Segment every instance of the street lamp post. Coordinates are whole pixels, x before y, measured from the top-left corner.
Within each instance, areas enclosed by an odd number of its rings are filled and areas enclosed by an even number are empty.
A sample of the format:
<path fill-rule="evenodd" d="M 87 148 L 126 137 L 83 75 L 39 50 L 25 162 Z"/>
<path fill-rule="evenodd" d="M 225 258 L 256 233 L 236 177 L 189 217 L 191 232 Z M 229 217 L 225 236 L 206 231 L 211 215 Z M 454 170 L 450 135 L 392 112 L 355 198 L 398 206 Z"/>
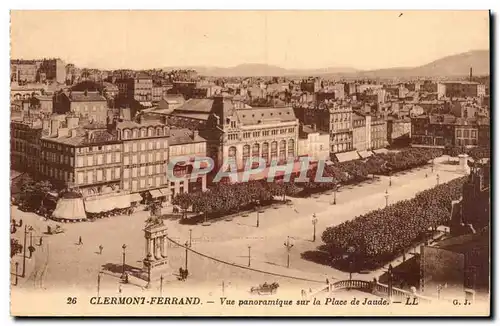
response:
<path fill-rule="evenodd" d="M 258 209 L 257 208 L 257 212 L 256 227 L 258 228 L 260 225 L 260 214 Z"/>
<path fill-rule="evenodd" d="M 251 263 L 251 246 L 248 246 L 248 267 L 250 267 Z"/>
<path fill-rule="evenodd" d="M 122 253 L 122 278 L 125 279 L 125 262 L 126 250 L 126 246 L 127 248 L 126 244 L 123 244 L 122 247 L 123 252 Z"/>
<path fill-rule="evenodd" d="M 185 243 L 185 268 L 186 272 L 188 268 L 188 245 L 189 245 L 187 241 Z"/>
<path fill-rule="evenodd" d="M 26 266 L 26 251 L 27 233 L 27 225 L 25 225 L 24 234 L 23 251 L 23 270 L 22 275 L 21 277 L 25 278 Z"/>
<path fill-rule="evenodd" d="M 163 276 L 161 273 L 160 280 L 160 296 L 162 296 L 162 292 L 163 280 Z"/>
<path fill-rule="evenodd" d="M 192 245 L 192 230 L 190 227 L 189 232 L 189 247 L 193 246 Z"/>
<path fill-rule="evenodd" d="M 102 272 L 101 271 L 98 273 L 97 280 L 97 297 L 99 297 L 100 291 L 101 275 Z"/>
<path fill-rule="evenodd" d="M 389 175 L 389 187 L 392 186 L 392 175 Z"/>
<path fill-rule="evenodd" d="M 315 242 L 316 240 L 316 225 L 318 221 L 317 216 L 316 218 L 316 214 L 313 214 L 312 222 L 313 226 L 313 240 L 311 241 Z"/>
<path fill-rule="evenodd" d="M 384 197 L 385 197 L 386 204 L 386 208 L 388 205 L 388 199 L 389 197 L 388 190 L 386 189 Z"/>
<path fill-rule="evenodd" d="M 294 245 L 290 242 L 290 238 L 291 237 L 287 236 L 287 239 L 284 245 L 286 247 L 287 253 L 287 268 L 289 268 L 290 264 L 290 253 L 291 249 Z"/>
<path fill-rule="evenodd" d="M 434 159 L 432 159 L 431 168 L 431 173 L 435 172 L 434 171 L 434 166 L 435 162 L 434 164 Z"/>
<path fill-rule="evenodd" d="M 436 176 L 436 181 L 437 185 L 439 185 L 440 177 L 438 173 Z"/>
<path fill-rule="evenodd" d="M 336 205 L 336 199 L 337 195 L 338 185 L 335 185 L 334 190 L 334 197 L 333 204 Z"/>
<path fill-rule="evenodd" d="M 393 279 L 393 268 L 391 263 L 388 268 L 388 292 L 389 302 L 391 302 L 392 295 Z"/>
<path fill-rule="evenodd" d="M 19 262 L 16 261 L 15 264 L 15 284 L 17 287 L 18 283 L 18 268 Z"/>

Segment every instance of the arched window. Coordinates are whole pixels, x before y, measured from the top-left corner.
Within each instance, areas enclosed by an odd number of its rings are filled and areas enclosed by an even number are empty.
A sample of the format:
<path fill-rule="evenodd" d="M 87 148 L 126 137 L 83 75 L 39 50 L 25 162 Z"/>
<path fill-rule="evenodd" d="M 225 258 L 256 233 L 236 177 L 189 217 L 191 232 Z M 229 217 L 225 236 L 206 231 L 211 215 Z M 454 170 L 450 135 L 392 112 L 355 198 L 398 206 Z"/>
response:
<path fill-rule="evenodd" d="M 250 146 L 248 145 L 244 145 L 243 148 L 242 156 L 243 160 L 243 164 L 247 165 L 246 164 L 246 163 L 250 156 Z"/>
<path fill-rule="evenodd" d="M 262 145 L 262 149 L 261 156 L 266 162 L 267 163 L 269 159 L 269 144 L 266 142 L 265 141 Z"/>
<path fill-rule="evenodd" d="M 291 138 L 288 142 L 288 158 L 291 158 L 295 157 L 295 141 L 292 139 Z"/>
<path fill-rule="evenodd" d="M 148 137 L 150 137 L 154 136 L 154 130 L 151 126 L 149 129 L 148 127 Z"/>
<path fill-rule="evenodd" d="M 163 128 L 159 127 L 157 128 L 156 129 L 156 136 L 161 136 L 162 134 L 162 129 Z"/>
<path fill-rule="evenodd" d="M 232 146 L 231 146 L 228 151 L 228 156 L 229 158 L 233 158 L 235 159 L 237 154 L 237 150 L 236 147 Z"/>
<path fill-rule="evenodd" d="M 252 157 L 256 158 L 260 156 L 259 155 L 260 145 L 257 143 L 253 145 L 252 150 Z"/>
<path fill-rule="evenodd" d="M 286 140 L 282 140 L 281 142 L 280 140 L 279 151 L 279 159 L 280 161 L 284 161 L 286 158 Z"/>
<path fill-rule="evenodd" d="M 137 129 L 133 129 L 132 136 L 133 138 L 137 138 L 138 137 L 138 133 Z"/>
<path fill-rule="evenodd" d="M 277 159 L 278 155 L 277 154 L 277 142 L 275 141 L 274 140 L 271 144 L 271 160 L 273 160 Z"/>
<path fill-rule="evenodd" d="M 147 132 L 146 128 L 141 128 L 141 137 L 146 137 L 147 133 Z"/>
<path fill-rule="evenodd" d="M 232 146 L 231 146 L 228 151 L 228 169 L 230 170 L 232 165 L 237 163 L 236 162 L 237 151 L 236 147 Z"/>

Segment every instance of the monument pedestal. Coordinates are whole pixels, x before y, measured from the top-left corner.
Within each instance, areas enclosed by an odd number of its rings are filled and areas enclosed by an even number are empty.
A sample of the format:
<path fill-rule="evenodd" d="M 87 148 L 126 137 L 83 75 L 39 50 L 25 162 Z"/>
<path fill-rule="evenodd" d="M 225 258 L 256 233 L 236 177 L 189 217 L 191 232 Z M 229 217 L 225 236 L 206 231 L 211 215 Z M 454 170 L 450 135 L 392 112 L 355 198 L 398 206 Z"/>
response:
<path fill-rule="evenodd" d="M 467 174 L 470 174 L 470 168 L 468 165 L 468 160 L 469 156 L 466 154 L 462 154 L 458 155 L 459 159 L 459 166 L 460 172 Z"/>
<path fill-rule="evenodd" d="M 164 225 L 162 219 L 148 225 L 144 230 L 146 243 L 145 250 L 146 257 L 143 261 L 143 270 L 149 284 L 160 280 L 161 276 L 166 277 L 172 273 L 169 267 L 167 256 L 167 247 L 168 242 L 167 237 L 167 227 Z"/>

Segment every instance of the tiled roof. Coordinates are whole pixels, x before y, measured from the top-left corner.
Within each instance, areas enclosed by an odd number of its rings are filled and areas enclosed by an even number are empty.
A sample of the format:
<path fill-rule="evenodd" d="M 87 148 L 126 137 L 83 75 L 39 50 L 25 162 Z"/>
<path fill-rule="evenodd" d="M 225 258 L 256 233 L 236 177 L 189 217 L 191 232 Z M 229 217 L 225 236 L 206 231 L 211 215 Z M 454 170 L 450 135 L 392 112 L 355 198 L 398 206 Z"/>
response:
<path fill-rule="evenodd" d="M 247 109 L 241 110 L 237 110 L 236 114 L 240 122 L 244 125 L 249 125 L 266 124 L 266 122 L 272 122 L 277 121 L 282 122 L 295 121 L 296 119 L 293 108 L 289 107 L 278 108 L 261 107 L 257 108 Z"/>
<path fill-rule="evenodd" d="M 68 97 L 72 102 L 93 102 L 97 101 L 100 102 L 104 102 L 107 100 L 97 92 L 87 92 L 86 96 L 84 92 L 71 92 Z"/>
<path fill-rule="evenodd" d="M 187 118 L 199 120 L 208 120 L 210 113 L 191 113 L 177 112 L 176 114 L 175 110 L 171 115 L 175 117 L 183 118 Z"/>
<path fill-rule="evenodd" d="M 128 129 L 145 127 L 156 126 L 164 126 L 164 124 L 158 121 L 155 121 L 147 120 L 142 123 L 140 123 L 133 121 L 125 120 L 117 123 L 116 128 L 120 129 L 124 129 L 128 128 Z"/>
<path fill-rule="evenodd" d="M 61 137 L 44 137 L 41 139 L 48 140 L 58 143 L 73 146 L 88 144 L 95 144 L 106 143 L 112 141 L 117 141 L 117 137 L 105 130 L 96 130 L 92 131 L 92 139 L 90 140 L 88 139 L 86 130 L 82 128 L 76 129 L 77 133 L 74 137 L 65 136 Z M 70 131 L 68 131 L 68 135 L 70 135 Z"/>
<path fill-rule="evenodd" d="M 177 145 L 198 142 L 202 142 L 207 141 L 202 137 L 198 135 L 196 135 L 193 140 L 193 133 L 191 130 L 182 128 L 184 129 L 172 129 L 170 130 L 169 145 Z"/>
<path fill-rule="evenodd" d="M 201 113 L 202 112 L 206 113 L 210 113 L 212 111 L 213 99 L 190 99 L 184 103 L 181 107 L 178 108 L 173 112 L 178 111 L 189 111 Z"/>

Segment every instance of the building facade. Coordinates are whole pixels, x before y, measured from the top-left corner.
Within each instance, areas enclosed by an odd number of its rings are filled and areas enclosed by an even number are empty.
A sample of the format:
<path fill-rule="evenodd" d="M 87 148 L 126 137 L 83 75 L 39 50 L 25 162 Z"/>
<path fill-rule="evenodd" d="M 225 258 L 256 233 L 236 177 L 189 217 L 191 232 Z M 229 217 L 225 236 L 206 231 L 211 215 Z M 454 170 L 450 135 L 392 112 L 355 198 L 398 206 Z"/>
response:
<path fill-rule="evenodd" d="M 486 89 L 485 85 L 476 82 L 464 81 L 458 81 L 456 82 L 442 82 L 437 85 L 438 98 L 445 98 L 443 97 L 452 98 L 459 98 L 478 97 L 482 97 L 486 95 Z"/>
<path fill-rule="evenodd" d="M 367 137 L 369 132 L 370 124 L 367 125 L 367 116 L 362 114 L 358 112 L 353 112 L 353 149 L 360 151 L 364 151 L 369 149 L 371 145 L 368 141 Z"/>
<path fill-rule="evenodd" d="M 305 126 L 301 125 L 300 128 L 298 143 L 298 151 L 297 155 L 300 157 L 308 156 L 312 161 L 327 160 L 330 158 L 330 152 L 329 147 L 330 137 L 329 133 L 313 129 L 311 126 Z"/>
<path fill-rule="evenodd" d="M 75 116 L 89 119 L 89 121 L 104 124 L 107 122 L 108 110 L 107 100 L 97 92 L 89 92 L 85 91 L 81 92 L 72 91 L 68 93 L 61 93 L 56 95 L 54 101 L 54 112 L 60 114 L 65 114 L 70 113 Z"/>
<path fill-rule="evenodd" d="M 378 117 L 372 116 L 370 125 L 371 143 L 370 149 L 377 149 L 386 147 L 388 145 L 387 138 L 387 121 L 382 117 Z"/>

